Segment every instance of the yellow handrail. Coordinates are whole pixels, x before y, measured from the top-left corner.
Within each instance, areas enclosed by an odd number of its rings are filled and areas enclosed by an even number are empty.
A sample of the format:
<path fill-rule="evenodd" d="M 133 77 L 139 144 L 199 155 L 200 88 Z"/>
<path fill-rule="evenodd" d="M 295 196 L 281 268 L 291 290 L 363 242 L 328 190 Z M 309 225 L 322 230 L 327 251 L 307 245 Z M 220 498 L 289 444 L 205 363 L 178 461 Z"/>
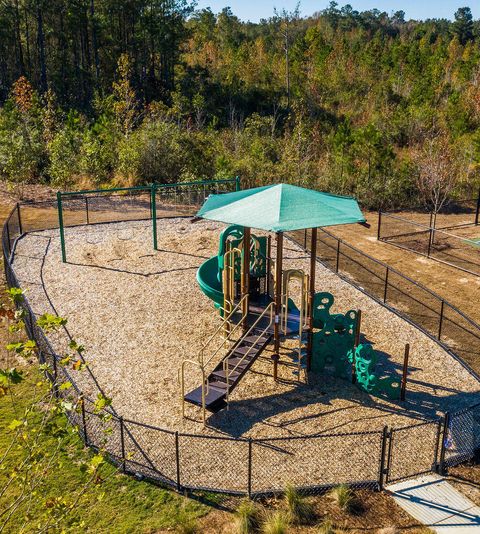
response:
<path fill-rule="evenodd" d="M 205 370 L 203 366 L 197 361 L 193 360 L 185 359 L 182 363 L 181 368 L 178 369 L 178 379 L 181 385 L 182 418 L 185 418 L 185 366 L 187 363 L 196 366 L 198 366 L 202 374 L 202 416 L 204 427 L 206 423 L 206 397 L 209 392 L 209 385 L 206 379 Z"/>
<path fill-rule="evenodd" d="M 197 360 L 203 365 L 207 365 L 211 360 L 225 344 L 230 341 L 232 335 L 242 323 L 245 316 L 245 312 L 246 311 L 242 310 L 242 315 L 239 321 L 232 330 L 231 330 L 226 338 L 224 338 L 221 344 L 210 358 L 204 363 L 204 353 L 207 348 L 210 344 L 216 337 L 220 330 L 224 329 L 225 322 L 229 322 L 233 315 L 242 307 L 244 302 L 249 296 L 245 294 L 227 316 L 224 318 L 222 323 L 210 337 L 207 341 L 202 347 L 197 356 Z"/>
<path fill-rule="evenodd" d="M 229 321 L 234 314 L 243 306 L 243 302 L 249 295 L 244 295 L 230 313 L 230 314 L 223 318 L 222 324 L 216 330 L 205 343 L 195 359 L 185 359 L 178 370 L 178 381 L 181 386 L 182 417 L 185 418 L 185 370 L 186 364 L 191 364 L 199 368 L 202 374 L 202 414 L 203 424 L 206 425 L 206 397 L 209 392 L 209 384 L 206 375 L 206 367 L 211 361 L 231 338 L 234 333 L 241 325 L 244 318 L 244 313 L 240 320 L 229 333 L 228 337 L 223 339 L 222 343 L 206 362 L 204 359 L 204 353 L 209 344 L 215 339 L 219 331 L 224 328 L 225 322 Z"/>
<path fill-rule="evenodd" d="M 235 274 L 237 259 L 242 259 L 242 252 L 240 248 L 231 248 L 230 244 L 227 244 L 228 248 L 223 257 L 223 263 L 224 261 L 222 276 L 222 285 L 224 296 L 224 310 L 230 312 L 234 306 L 233 305 L 235 298 Z M 229 326 L 226 322 L 225 324 L 228 334 Z"/>
<path fill-rule="evenodd" d="M 283 272 L 283 286 L 285 291 L 282 295 L 282 315 L 281 322 L 284 334 L 286 333 L 288 324 L 288 301 L 290 297 L 290 282 L 295 279 L 301 282 L 301 292 L 299 312 L 299 332 L 298 330 L 299 341 L 297 351 L 298 356 L 297 361 L 297 367 L 298 377 L 300 380 L 302 351 L 302 344 L 303 331 L 305 326 L 309 308 L 309 297 L 308 293 L 309 277 L 302 269 L 291 269 Z"/>

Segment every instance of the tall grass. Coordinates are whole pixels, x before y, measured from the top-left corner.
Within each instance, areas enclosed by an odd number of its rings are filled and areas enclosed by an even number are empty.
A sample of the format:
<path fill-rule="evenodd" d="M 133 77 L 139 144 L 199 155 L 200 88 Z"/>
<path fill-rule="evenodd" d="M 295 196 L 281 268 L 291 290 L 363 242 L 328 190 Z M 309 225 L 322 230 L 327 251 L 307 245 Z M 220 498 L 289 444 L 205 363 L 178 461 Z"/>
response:
<path fill-rule="evenodd" d="M 284 512 L 280 510 L 276 510 L 267 514 L 261 526 L 261 534 L 286 534 L 288 530 L 290 523 L 288 515 Z"/>
<path fill-rule="evenodd" d="M 334 488 L 330 491 L 329 495 L 333 502 L 343 511 L 347 513 L 351 513 L 354 509 L 356 504 L 355 496 L 351 489 L 345 484 L 340 484 Z"/>
<path fill-rule="evenodd" d="M 331 519 L 327 518 L 318 526 L 316 530 L 317 534 L 343 534 L 347 531 L 337 528 Z"/>
<path fill-rule="evenodd" d="M 291 484 L 286 485 L 284 500 L 288 515 L 292 523 L 299 524 L 308 524 L 313 520 L 315 515 L 312 504 L 305 499 Z"/>
<path fill-rule="evenodd" d="M 239 534 L 249 534 L 258 530 L 260 523 L 261 508 L 256 503 L 249 499 L 243 499 L 235 513 L 235 520 L 236 532 Z"/>

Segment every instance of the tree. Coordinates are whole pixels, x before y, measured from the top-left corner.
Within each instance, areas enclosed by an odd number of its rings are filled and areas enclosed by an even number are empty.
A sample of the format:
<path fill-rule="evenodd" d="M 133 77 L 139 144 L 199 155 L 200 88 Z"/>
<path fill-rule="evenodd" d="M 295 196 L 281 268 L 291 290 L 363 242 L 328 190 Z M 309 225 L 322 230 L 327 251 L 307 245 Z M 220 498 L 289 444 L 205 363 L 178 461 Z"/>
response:
<path fill-rule="evenodd" d="M 287 108 L 290 108 L 291 93 L 290 74 L 290 51 L 293 35 L 292 26 L 294 22 L 298 20 L 300 13 L 300 3 L 297 3 L 296 7 L 293 11 L 289 12 L 284 9 L 279 13 L 276 9 L 274 10 L 275 16 L 280 22 L 280 31 L 282 36 L 284 53 L 285 53 L 285 80 L 287 99 Z"/>
<path fill-rule="evenodd" d="M 12 403 L 11 418 L 2 430 L 11 436 L 10 445 L 0 454 L 0 469 L 3 475 L 0 481 L 0 532 L 13 528 L 17 532 L 37 532 L 64 531 L 64 527 L 81 529 L 81 520 L 77 517 L 79 506 L 87 496 L 95 491 L 95 487 L 103 481 L 106 464 L 101 442 L 99 452 L 93 455 L 80 448 L 76 449 L 76 459 L 83 474 L 82 484 L 73 493 L 63 494 L 61 487 L 55 495 L 44 493 L 52 471 L 62 469 L 67 451 L 79 430 L 69 424 L 67 416 L 74 418 L 82 411 L 84 399 L 58 369 L 67 369 L 71 377 L 86 371 L 87 367 L 82 355 L 84 348 L 72 340 L 63 359 L 56 362 L 55 372 L 46 364 L 39 365 L 27 394 L 30 398 L 24 410 L 18 410 L 20 395 L 26 391 L 17 391 L 28 378 L 22 370 L 11 366 L 0 368 L 0 400 Z M 34 340 L 26 340 L 22 333 L 27 320 L 23 291 L 19 288 L 13 287 L 7 291 L 10 302 L 9 307 L 0 307 L 0 316 L 14 339 L 6 346 L 9 354 L 28 359 L 36 357 L 39 350 Z M 111 403 L 110 399 L 99 393 L 93 409 L 104 435 L 105 443 L 111 431 L 110 415 L 106 410 Z M 66 320 L 58 316 L 44 314 L 36 320 L 35 327 L 46 334 L 58 330 L 66 324 Z M 32 517 L 31 510 L 39 501 L 43 506 L 43 513 L 36 517 Z M 51 374 L 53 384 L 46 379 L 47 373 Z M 13 358 L 8 358 L 6 364 L 13 363 Z"/>
<path fill-rule="evenodd" d="M 137 115 L 137 108 L 138 104 L 135 92 L 131 84 L 132 72 L 132 64 L 131 59 L 128 54 L 122 54 L 118 61 L 118 81 L 113 82 L 113 93 L 115 100 L 113 107 L 119 127 L 126 138 L 132 131 Z"/>
<path fill-rule="evenodd" d="M 397 25 L 401 25 L 405 23 L 405 13 L 403 10 L 399 10 L 394 13 L 392 17 L 392 23 Z"/>
<path fill-rule="evenodd" d="M 455 20 L 453 24 L 453 30 L 454 34 L 458 37 L 459 42 L 464 45 L 469 41 L 473 39 L 473 18 L 471 10 L 469 7 L 461 7 L 456 11 L 454 16 Z"/>
<path fill-rule="evenodd" d="M 449 199 L 457 183 L 460 167 L 447 137 L 443 134 L 438 134 L 426 140 L 421 148 L 416 151 L 414 158 L 418 171 L 416 178 L 416 185 L 422 199 L 426 207 L 436 215 Z"/>

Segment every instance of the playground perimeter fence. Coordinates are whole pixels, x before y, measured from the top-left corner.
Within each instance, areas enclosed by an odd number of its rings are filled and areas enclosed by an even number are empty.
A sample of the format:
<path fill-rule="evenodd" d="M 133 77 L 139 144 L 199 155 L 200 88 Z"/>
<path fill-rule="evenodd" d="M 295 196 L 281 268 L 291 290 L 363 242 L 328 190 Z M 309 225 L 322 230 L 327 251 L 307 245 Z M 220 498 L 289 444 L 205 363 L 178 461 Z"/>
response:
<path fill-rule="evenodd" d="M 430 421 L 421 420 L 417 423 L 406 427 L 363 432 L 335 433 L 279 438 L 252 439 L 177 432 L 122 418 L 112 406 L 107 408 L 108 418 L 95 410 L 94 400 L 101 389 L 90 369 L 79 371 L 61 364 L 62 355 L 56 354 L 44 333 L 36 324 L 36 314 L 26 295 L 19 306 L 24 309 L 27 334 L 37 343 L 40 362 L 48 364 L 47 374 L 58 397 L 68 402 L 73 408 L 66 413 L 70 422 L 78 428 L 79 436 L 88 447 L 104 451 L 123 472 L 183 491 L 213 491 L 223 493 L 256 496 L 280 493 L 289 483 L 306 492 L 317 493 L 341 483 L 380 490 L 385 483 L 432 471 L 440 471 L 473 458 L 480 448 L 480 403 L 458 412 Z M 20 287 L 13 265 L 16 242 L 24 233 L 58 227 L 52 214 L 57 211 L 57 202 L 16 205 L 3 227 L 2 242 L 6 278 L 9 287 Z M 320 231 L 318 258 L 330 267 L 334 266 L 339 274 L 353 278 L 355 286 L 363 283 L 377 300 L 378 287 L 364 283 L 373 278 L 371 271 L 365 280 L 358 274 L 364 271 L 366 261 L 362 254 L 325 232 Z M 123 205 L 114 200 L 108 221 L 92 219 L 89 223 L 131 220 Z M 387 289 L 405 297 L 410 289 L 404 285 L 409 281 L 396 273 L 401 283 L 387 282 Z M 465 325 L 457 325 L 451 332 L 464 332 L 470 320 L 460 314 Z M 183 209 L 169 211 L 170 216 L 191 215 Z M 68 382 L 73 386 L 65 389 L 60 386 Z M 354 267 L 353 275 L 347 270 Z M 377 269 L 381 266 L 373 260 Z M 102 214 L 108 206 L 103 205 Z"/>
<path fill-rule="evenodd" d="M 444 208 L 436 214 L 419 210 L 411 213 L 409 218 L 396 212 L 379 211 L 377 239 L 382 241 L 433 259 L 474 275 L 480 276 L 480 235 L 473 236 L 472 228 L 478 227 L 480 219 L 480 191 L 479 197 L 456 202 Z"/>
<path fill-rule="evenodd" d="M 480 381 L 480 326 L 469 317 L 439 295 L 406 276 L 395 269 L 357 249 L 323 229 L 319 229 L 317 236 L 317 258 L 321 263 L 376 300 L 407 320 L 439 343 L 454 357 L 460 360 Z M 291 233 L 291 238 L 305 250 L 310 246 L 311 231 Z"/>

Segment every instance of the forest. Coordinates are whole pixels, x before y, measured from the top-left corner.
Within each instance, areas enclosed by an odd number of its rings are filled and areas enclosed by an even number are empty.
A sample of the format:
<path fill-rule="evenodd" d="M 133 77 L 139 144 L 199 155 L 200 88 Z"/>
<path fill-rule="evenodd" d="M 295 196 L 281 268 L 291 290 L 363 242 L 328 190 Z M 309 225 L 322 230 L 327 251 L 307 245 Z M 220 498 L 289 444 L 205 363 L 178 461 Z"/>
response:
<path fill-rule="evenodd" d="M 39 183 L 62 189 L 172 182 L 240 176 L 244 188 L 282 181 L 341 194 L 356 195 L 366 208 L 389 208 L 438 203 L 444 197 L 475 197 L 480 185 L 480 21 L 474 20 L 468 6 L 457 10 L 450 19 L 407 20 L 403 11 L 390 14 L 376 10 L 360 12 L 333 2 L 311 17 L 300 17 L 300 10 L 273 12 L 271 18 L 255 23 L 240 21 L 228 6 L 216 15 L 210 9 L 196 10 L 194 3 L 184 0 L 4 0 L 0 5 L 0 176 L 14 189 L 20 190 L 24 184 Z"/>

